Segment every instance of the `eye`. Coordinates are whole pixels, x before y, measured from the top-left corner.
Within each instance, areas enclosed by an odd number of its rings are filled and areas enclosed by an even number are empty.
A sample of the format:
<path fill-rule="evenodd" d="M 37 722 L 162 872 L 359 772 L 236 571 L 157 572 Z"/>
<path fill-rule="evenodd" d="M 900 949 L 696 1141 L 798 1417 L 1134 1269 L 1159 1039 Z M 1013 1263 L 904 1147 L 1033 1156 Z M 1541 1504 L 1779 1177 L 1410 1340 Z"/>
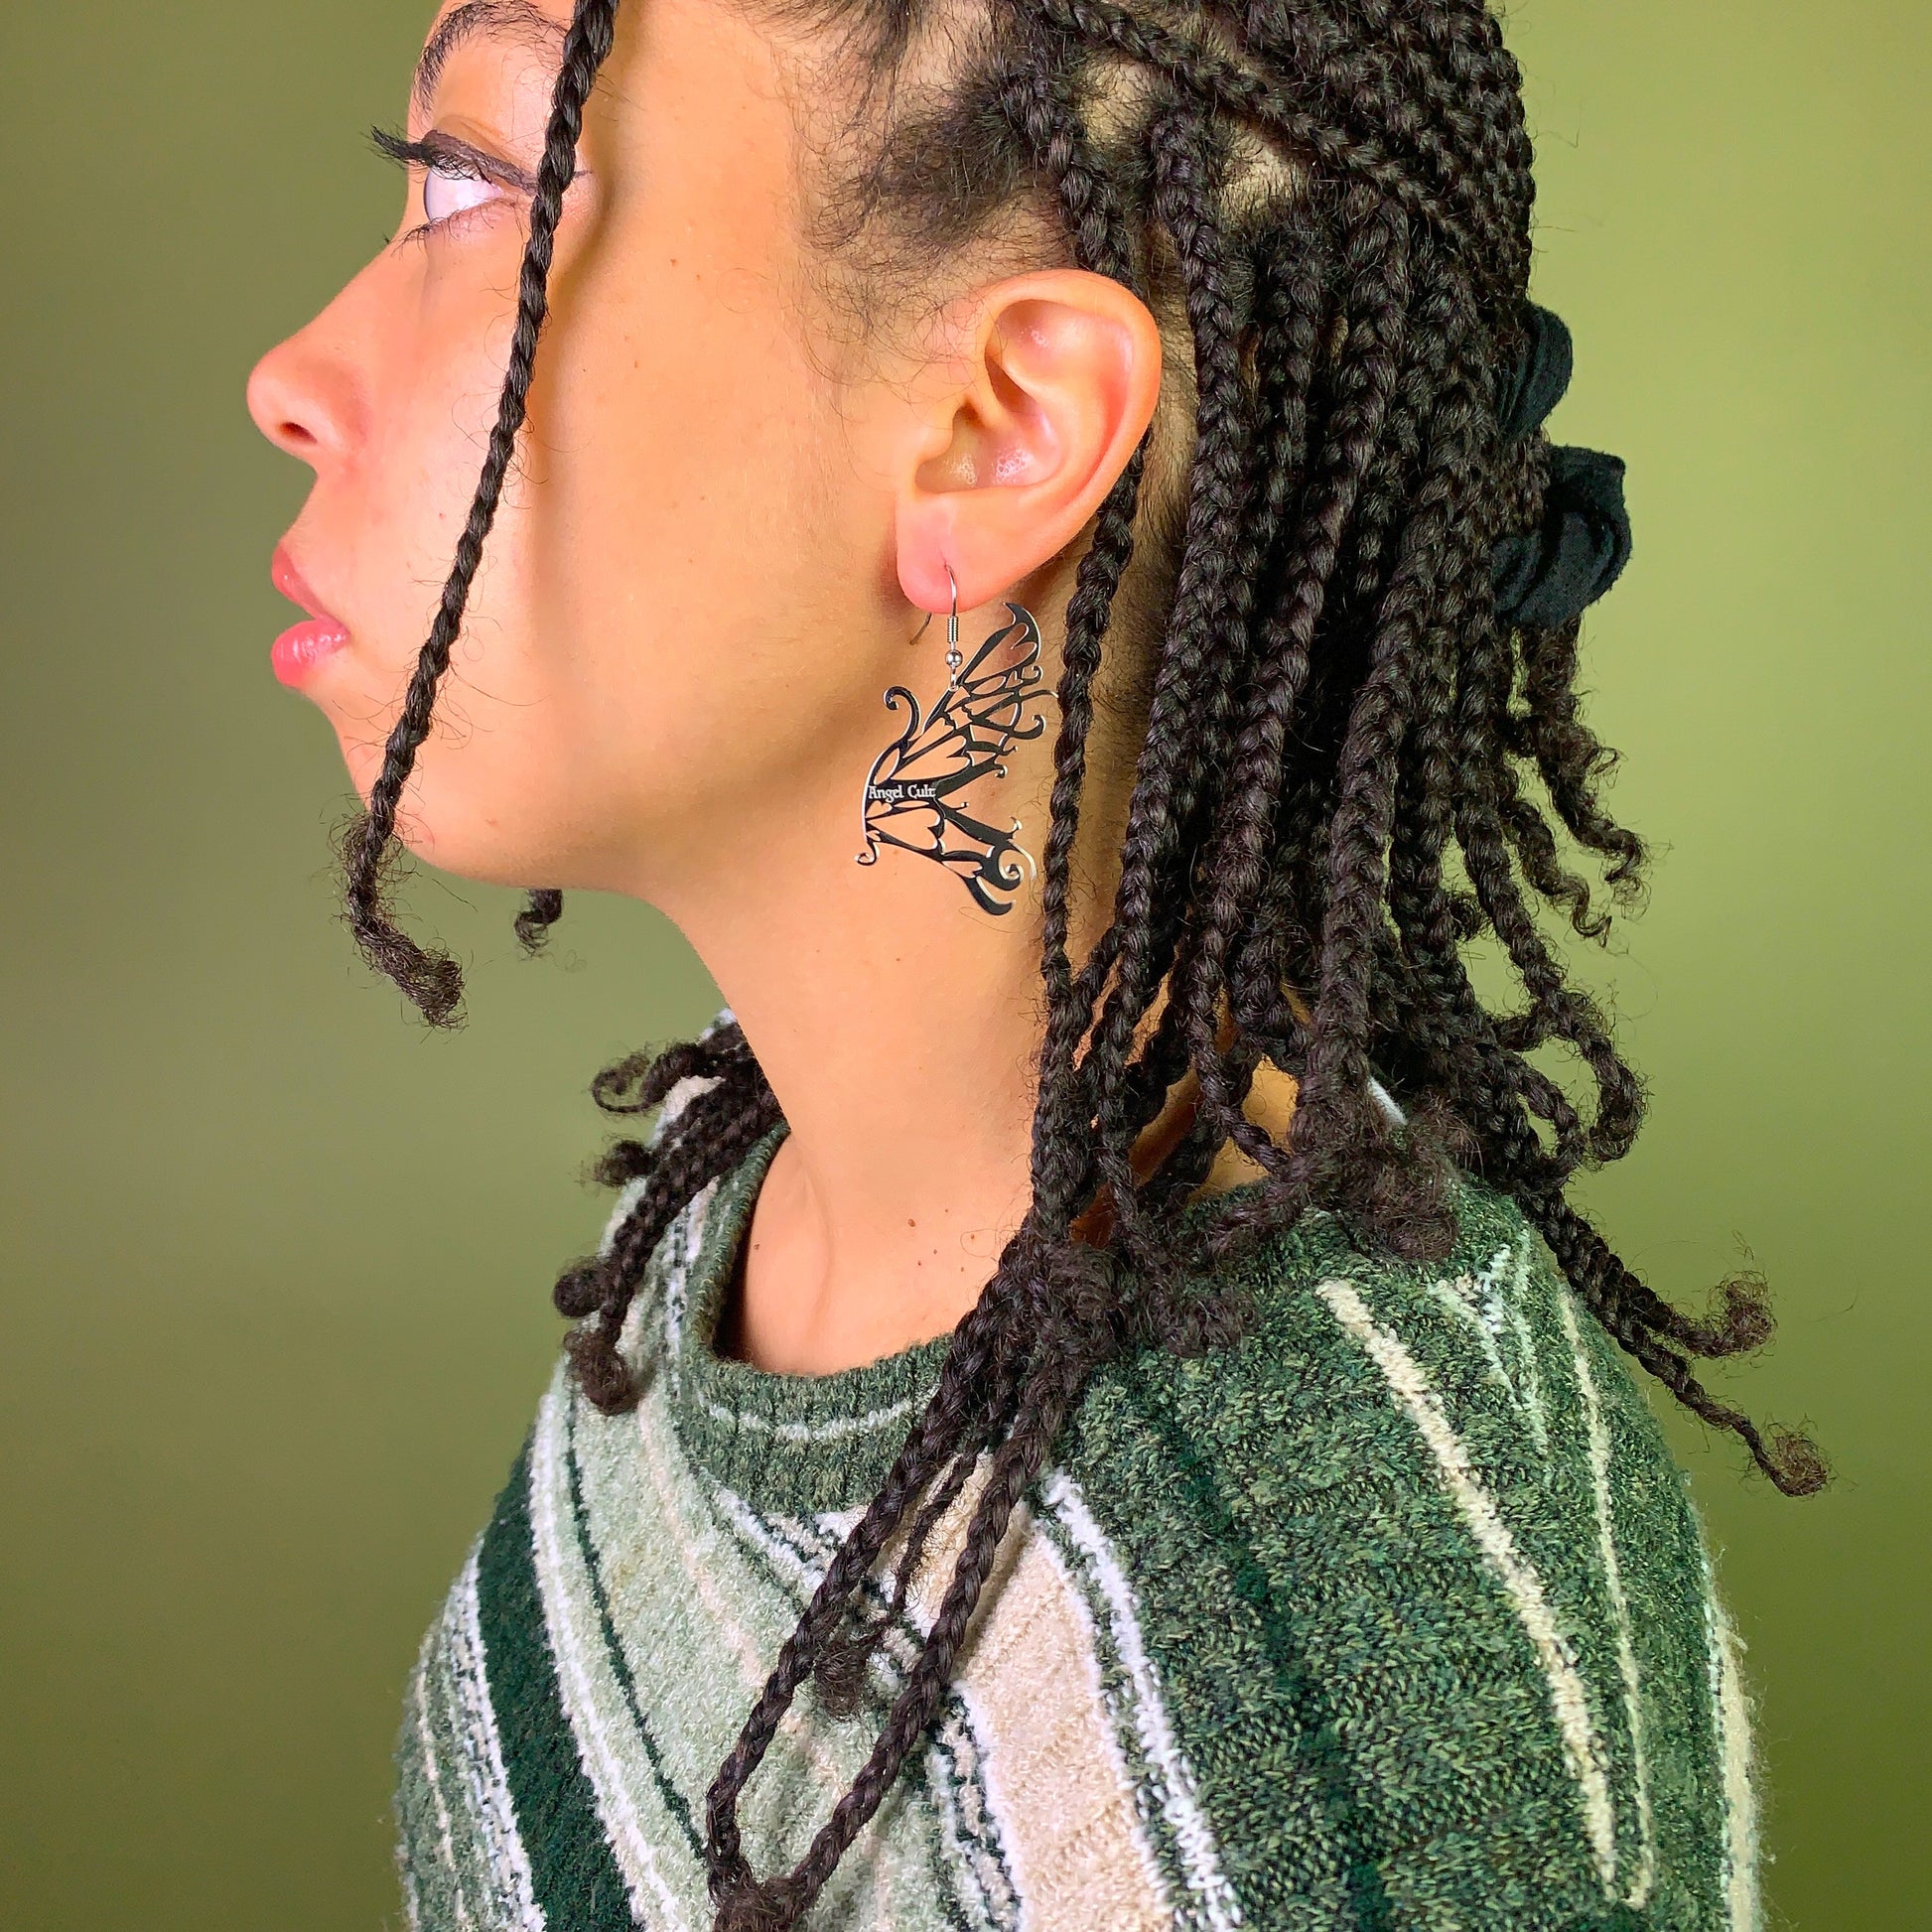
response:
<path fill-rule="evenodd" d="M 437 224 L 471 208 L 505 199 L 505 189 L 448 161 L 440 161 L 427 168 L 424 183 L 424 213 L 427 224 Z"/>

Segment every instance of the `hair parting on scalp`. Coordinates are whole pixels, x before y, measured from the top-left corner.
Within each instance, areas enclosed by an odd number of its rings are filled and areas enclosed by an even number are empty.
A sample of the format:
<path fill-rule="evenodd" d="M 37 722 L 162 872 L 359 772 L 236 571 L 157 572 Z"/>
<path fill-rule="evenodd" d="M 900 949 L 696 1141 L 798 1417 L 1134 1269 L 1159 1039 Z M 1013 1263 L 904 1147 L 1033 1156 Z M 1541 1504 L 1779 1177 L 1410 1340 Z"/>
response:
<path fill-rule="evenodd" d="M 980 32 L 905 0 L 769 0 L 786 21 L 837 25 L 841 46 L 889 103 L 838 200 L 884 235 L 867 260 L 972 238 L 1023 200 L 1070 260 L 1147 298 L 1192 390 L 1191 452 L 1172 475 L 1152 429 L 1099 507 L 1068 605 L 1049 824 L 1040 857 L 1045 1001 L 1029 1207 L 881 1487 L 832 1560 L 706 1798 L 706 1847 L 719 1932 L 779 1932 L 799 1922 L 933 1722 L 1002 1537 L 1096 1367 L 1130 1348 L 1207 1351 L 1240 1333 L 1244 1310 L 1212 1287 L 1213 1264 L 1320 1209 L 1398 1257 L 1440 1257 L 1452 1237 L 1456 1163 L 1511 1196 L 1548 1245 L 1580 1304 L 1692 1413 L 1736 1437 L 1780 1490 L 1809 1493 L 1826 1474 L 1806 1438 L 1760 1428 L 1705 1388 L 1692 1362 L 1749 1350 L 1771 1331 L 1760 1289 L 1729 1281 L 1709 1316 L 1685 1315 L 1649 1291 L 1567 1198 L 1575 1173 L 1627 1152 L 1643 1114 L 1642 1088 L 1537 922 L 1539 901 L 1593 938 L 1608 921 L 1559 838 L 1595 861 L 1613 901 L 1638 892 L 1645 849 L 1601 801 L 1612 758 L 1578 715 L 1578 622 L 1549 630 L 1499 615 L 1490 562 L 1498 540 L 1537 527 L 1551 480 L 1547 438 L 1505 435 L 1499 416 L 1524 343 L 1533 188 L 1519 72 L 1483 0 L 1275 0 L 1187 9 L 1109 0 L 984 0 Z M 744 1034 L 728 1016 L 698 1039 L 607 1069 L 592 1091 L 612 1114 L 662 1113 L 652 1138 L 616 1141 L 599 1173 L 630 1197 L 606 1251 L 566 1270 L 554 1293 L 585 1397 L 612 1413 L 637 1399 L 622 1331 L 648 1260 L 678 1211 L 783 1119 Z M 397 800 L 425 732 L 524 408 L 556 219 L 583 106 L 611 40 L 615 0 L 579 0 L 557 85 L 496 433 L 451 577 L 350 858 L 349 911 L 364 949 L 436 1021 L 454 1011 L 457 968 L 396 930 L 379 890 Z M 936 1522 L 978 1476 L 962 1547 L 866 1762 L 792 1870 L 759 1875 L 745 1855 L 737 1803 L 801 1689 L 850 1711 L 882 1624 L 864 1610 L 889 1547 L 895 1616 Z M 1147 621 L 1148 584 L 1160 587 L 1112 922 L 1077 969 L 1068 952 L 1071 867 L 1106 638 Z M 1229 1139 L 1266 1176 L 1181 1230 L 1178 1211 Z M 1201 1090 L 1193 1126 L 1149 1174 L 1129 1152 L 1189 1071 Z M 1299 1082 L 1287 1146 L 1245 1119 L 1242 1105 L 1264 1060 Z M 1520 996 L 1498 1011 L 1476 993 L 1467 948 L 1497 946 Z M 1572 1055 L 1594 1099 L 1586 1109 L 1534 1056 L 1552 1046 Z M 518 928 L 534 944 L 561 902 L 535 893 Z M 1109 1221 L 1103 1246 L 1073 1232 L 1095 1205 Z"/>

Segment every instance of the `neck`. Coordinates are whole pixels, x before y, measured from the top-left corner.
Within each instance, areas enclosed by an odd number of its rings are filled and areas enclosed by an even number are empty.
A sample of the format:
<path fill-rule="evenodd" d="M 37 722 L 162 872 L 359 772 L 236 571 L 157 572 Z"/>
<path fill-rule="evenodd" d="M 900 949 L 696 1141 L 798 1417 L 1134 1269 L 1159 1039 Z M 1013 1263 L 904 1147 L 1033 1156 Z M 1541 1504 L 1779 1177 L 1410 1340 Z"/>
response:
<path fill-rule="evenodd" d="M 708 925 L 700 949 L 744 1030 L 789 1124 L 754 1207 L 718 1341 L 722 1352 L 778 1374 L 819 1375 L 866 1364 L 951 1330 L 978 1300 L 1030 1201 L 1033 1118 L 1043 1008 L 1037 973 L 1037 925 L 1023 901 L 997 926 L 964 902 L 953 912 L 927 904 L 919 918 L 894 916 L 884 903 L 865 922 L 835 924 L 817 894 L 802 892 L 789 903 L 776 894 L 747 895 Z M 1187 1130 L 1198 1090 L 1190 1072 L 1135 1144 L 1134 1167 L 1149 1172 Z M 1285 1145 L 1296 1083 L 1264 1063 L 1245 1112 Z M 1199 1193 L 1218 1193 L 1262 1172 L 1230 1144 L 1221 1148 Z M 1108 1222 L 1103 1203 L 1075 1231 L 1103 1240 Z M 939 870 L 897 854 L 932 884 L 959 891 Z"/>
<path fill-rule="evenodd" d="M 1042 1023 L 1036 910 L 1024 898 L 998 919 L 979 911 L 953 877 L 910 854 L 887 851 L 876 868 L 859 868 L 843 849 L 816 863 L 772 864 L 774 845 L 763 840 L 755 872 L 720 866 L 712 876 L 734 879 L 732 898 L 680 908 L 682 923 L 743 1028 L 789 1125 L 754 1207 L 724 1346 L 762 1368 L 808 1375 L 868 1362 L 949 1329 L 975 1302 L 1028 1207 L 1036 1047 Z"/>

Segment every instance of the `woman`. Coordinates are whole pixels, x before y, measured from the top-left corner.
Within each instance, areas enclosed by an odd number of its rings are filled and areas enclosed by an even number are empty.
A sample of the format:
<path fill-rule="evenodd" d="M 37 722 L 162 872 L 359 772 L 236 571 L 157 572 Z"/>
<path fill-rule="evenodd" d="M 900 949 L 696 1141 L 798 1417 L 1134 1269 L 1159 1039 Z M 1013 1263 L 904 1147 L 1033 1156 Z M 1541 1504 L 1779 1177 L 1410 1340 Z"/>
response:
<path fill-rule="evenodd" d="M 1569 373 L 1568 335 L 1526 300 L 1531 185 L 1517 70 L 1479 0 L 1260 0 L 1248 14 L 1091 0 L 975 0 L 957 7 L 461 0 L 430 30 L 403 133 L 378 138 L 410 171 L 405 225 L 324 314 L 256 369 L 252 413 L 318 480 L 275 572 L 311 616 L 276 642 L 275 667 L 330 717 L 367 810 L 346 843 L 348 911 L 360 944 L 436 1024 L 457 1014 L 457 967 L 401 930 L 386 892 L 394 840 L 460 874 L 532 889 L 518 930 L 539 947 L 569 886 L 636 894 L 679 922 L 731 1003 L 701 1038 L 600 1075 L 603 1106 L 657 1119 L 604 1162 L 621 1195 L 602 1249 L 557 1285 L 574 1331 L 527 1447 L 424 1650 L 402 1736 L 401 1861 L 413 1923 L 453 1926 L 1747 1927 L 1756 1903 L 1745 1708 L 1697 1522 L 1623 1353 L 1796 1493 L 1822 1479 L 1813 1450 L 1719 1404 L 1690 1369 L 1769 1331 L 1747 1284 L 1702 1319 L 1661 1305 L 1565 1199 L 1571 1174 L 1630 1146 L 1640 1090 L 1531 916 L 1539 897 L 1593 935 L 1607 919 L 1557 844 L 1565 833 L 1628 896 L 1644 853 L 1596 797 L 1609 759 L 1577 715 L 1578 619 L 1625 558 L 1619 465 L 1541 434 Z M 1492 1009 L 1464 968 L 1480 942 L 1508 962 L 1521 997 Z M 1549 1073 L 1545 1045 L 1571 1049 L 1595 1097 L 1584 1108 Z"/>

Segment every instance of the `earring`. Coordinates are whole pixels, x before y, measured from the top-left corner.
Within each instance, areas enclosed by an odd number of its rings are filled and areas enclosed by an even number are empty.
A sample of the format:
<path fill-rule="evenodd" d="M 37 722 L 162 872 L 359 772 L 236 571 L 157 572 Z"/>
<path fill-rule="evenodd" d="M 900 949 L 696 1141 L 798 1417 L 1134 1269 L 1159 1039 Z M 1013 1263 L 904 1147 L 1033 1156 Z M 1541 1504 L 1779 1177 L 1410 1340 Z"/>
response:
<path fill-rule="evenodd" d="M 868 774 L 862 799 L 862 830 L 867 848 L 855 856 L 860 865 L 876 864 L 881 845 L 892 845 L 937 862 L 959 877 L 976 902 L 990 913 L 1010 911 L 1013 895 L 1036 870 L 1033 857 L 1017 840 L 1022 827 L 1017 817 L 1006 832 L 967 813 L 959 795 L 982 775 L 1007 776 L 1006 759 L 1016 744 L 1038 738 L 1044 730 L 1038 629 L 1033 615 L 1015 602 L 1006 601 L 1012 621 L 994 631 L 967 662 L 959 647 L 957 586 L 947 566 L 951 597 L 946 635 L 947 686 L 927 713 L 906 686 L 894 684 L 883 695 L 887 709 L 907 711 L 905 728 L 879 754 Z M 1001 668 L 983 668 L 1010 644 L 1022 647 L 1023 655 Z M 930 613 L 910 641 L 915 643 L 932 620 Z"/>

